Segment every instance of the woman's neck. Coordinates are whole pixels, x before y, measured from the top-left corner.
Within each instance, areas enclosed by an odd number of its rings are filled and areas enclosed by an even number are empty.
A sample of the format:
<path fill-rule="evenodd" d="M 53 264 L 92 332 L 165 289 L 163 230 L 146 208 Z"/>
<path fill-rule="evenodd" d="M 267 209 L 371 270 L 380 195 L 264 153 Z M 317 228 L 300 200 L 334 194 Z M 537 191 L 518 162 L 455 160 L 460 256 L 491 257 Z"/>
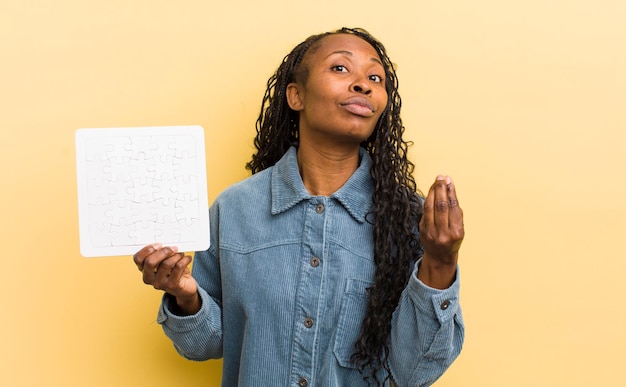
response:
<path fill-rule="evenodd" d="M 301 142 L 298 148 L 297 158 L 299 171 L 305 187 L 310 194 L 316 196 L 329 196 L 335 192 L 344 185 L 358 167 L 359 163 L 359 147 L 346 147 L 336 146 L 331 148 L 327 147 L 317 146 Z"/>

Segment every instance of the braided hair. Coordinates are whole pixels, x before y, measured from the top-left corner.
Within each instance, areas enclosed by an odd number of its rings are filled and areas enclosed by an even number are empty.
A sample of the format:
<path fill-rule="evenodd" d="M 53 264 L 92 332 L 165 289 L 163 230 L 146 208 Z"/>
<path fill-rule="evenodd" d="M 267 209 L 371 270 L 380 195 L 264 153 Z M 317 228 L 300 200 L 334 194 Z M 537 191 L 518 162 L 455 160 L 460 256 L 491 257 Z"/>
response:
<path fill-rule="evenodd" d="M 358 368 L 368 383 L 381 384 L 377 376 L 380 370 L 384 369 L 390 374 L 387 362 L 392 315 L 398 304 L 401 294 L 407 283 L 421 247 L 416 231 L 423 211 L 421 194 L 412 175 L 415 166 L 406 158 L 410 143 L 402 139 L 404 128 L 400 116 L 401 101 L 395 69 L 382 44 L 363 29 L 342 28 L 338 30 L 311 36 L 297 46 L 285 57 L 275 73 L 268 81 L 256 127 L 257 133 L 254 142 L 257 151 L 246 166 L 253 174 L 272 166 L 283 156 L 290 146 L 298 142 L 298 113 L 290 109 L 287 102 L 286 89 L 289 83 L 307 80 L 308 70 L 303 60 L 307 53 L 311 53 L 319 48 L 324 37 L 334 34 L 353 34 L 365 40 L 377 51 L 385 70 L 385 86 L 388 96 L 387 105 L 370 137 L 361 144 L 372 158 L 371 176 L 374 182 L 373 205 L 368 215 L 368 221 L 373 224 L 374 256 L 376 267 L 374 283 L 368 290 L 368 307 L 351 360 Z"/>

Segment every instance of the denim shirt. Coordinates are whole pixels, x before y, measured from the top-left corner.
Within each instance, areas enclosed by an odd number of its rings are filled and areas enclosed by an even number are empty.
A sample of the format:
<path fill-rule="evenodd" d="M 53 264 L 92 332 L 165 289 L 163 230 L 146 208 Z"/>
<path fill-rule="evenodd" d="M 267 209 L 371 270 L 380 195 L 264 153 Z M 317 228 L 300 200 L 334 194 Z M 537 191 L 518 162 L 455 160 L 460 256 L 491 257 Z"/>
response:
<path fill-rule="evenodd" d="M 217 198 L 210 209 L 211 247 L 196 254 L 192 272 L 198 283 L 202 306 L 197 314 L 190 316 L 175 316 L 169 309 L 170 296 L 165 295 L 157 319 L 181 356 L 194 360 L 223 357 L 222 386 L 364 386 L 363 377 L 350 361 L 366 310 L 368 289 L 373 283 L 374 271 L 372 225 L 365 220 L 371 205 L 373 183 L 370 175 L 371 159 L 362 149 L 360 166 L 342 188 L 330 196 L 312 196 L 306 190 L 298 171 L 296 149 L 292 147 L 277 164 L 230 187 Z M 392 379 L 399 386 L 428 386 L 438 378 L 459 354 L 463 341 L 464 330 L 459 300 L 459 275 L 447 290 L 438 290 L 427 287 L 417 279 L 418 261 L 393 315 L 388 361 Z M 389 375 L 381 370 L 379 380 Z"/>

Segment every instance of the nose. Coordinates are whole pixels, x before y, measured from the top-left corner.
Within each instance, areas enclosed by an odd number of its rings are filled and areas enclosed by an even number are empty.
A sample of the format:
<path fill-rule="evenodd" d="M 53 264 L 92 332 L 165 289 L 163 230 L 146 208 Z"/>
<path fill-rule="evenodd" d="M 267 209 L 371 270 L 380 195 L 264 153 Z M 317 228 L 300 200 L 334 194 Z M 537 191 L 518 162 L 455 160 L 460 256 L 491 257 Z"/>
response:
<path fill-rule="evenodd" d="M 363 77 L 359 77 L 359 78 L 354 80 L 354 81 L 351 85 L 350 89 L 354 92 L 367 95 L 371 94 L 372 90 L 370 86 L 367 82 Z"/>

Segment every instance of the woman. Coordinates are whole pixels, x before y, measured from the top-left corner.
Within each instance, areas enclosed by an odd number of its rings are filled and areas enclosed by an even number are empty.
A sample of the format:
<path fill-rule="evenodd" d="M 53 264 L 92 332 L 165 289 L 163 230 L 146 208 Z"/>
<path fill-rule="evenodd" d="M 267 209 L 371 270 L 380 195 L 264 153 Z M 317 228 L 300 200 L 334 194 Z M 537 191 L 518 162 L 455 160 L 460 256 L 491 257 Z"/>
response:
<path fill-rule="evenodd" d="M 464 331 L 458 298 L 459 284 L 457 269 L 458 252 L 464 235 L 463 217 L 451 178 L 438 175 L 425 200 L 418 192 L 412 174 L 413 164 L 407 159 L 395 72 L 383 46 L 363 29 L 343 29 L 310 37 L 292 50 L 269 81 L 257 124 L 256 153 L 247 166 L 254 175 L 224 191 L 211 206 L 211 248 L 197 253 L 192 275 L 188 268 L 192 257 L 158 244 L 146 246 L 133 257 L 146 283 L 166 292 L 157 318 L 181 355 L 196 360 L 223 357 L 223 386 L 346 386 L 375 385 L 424 386 L 432 384 L 460 353 Z"/>

